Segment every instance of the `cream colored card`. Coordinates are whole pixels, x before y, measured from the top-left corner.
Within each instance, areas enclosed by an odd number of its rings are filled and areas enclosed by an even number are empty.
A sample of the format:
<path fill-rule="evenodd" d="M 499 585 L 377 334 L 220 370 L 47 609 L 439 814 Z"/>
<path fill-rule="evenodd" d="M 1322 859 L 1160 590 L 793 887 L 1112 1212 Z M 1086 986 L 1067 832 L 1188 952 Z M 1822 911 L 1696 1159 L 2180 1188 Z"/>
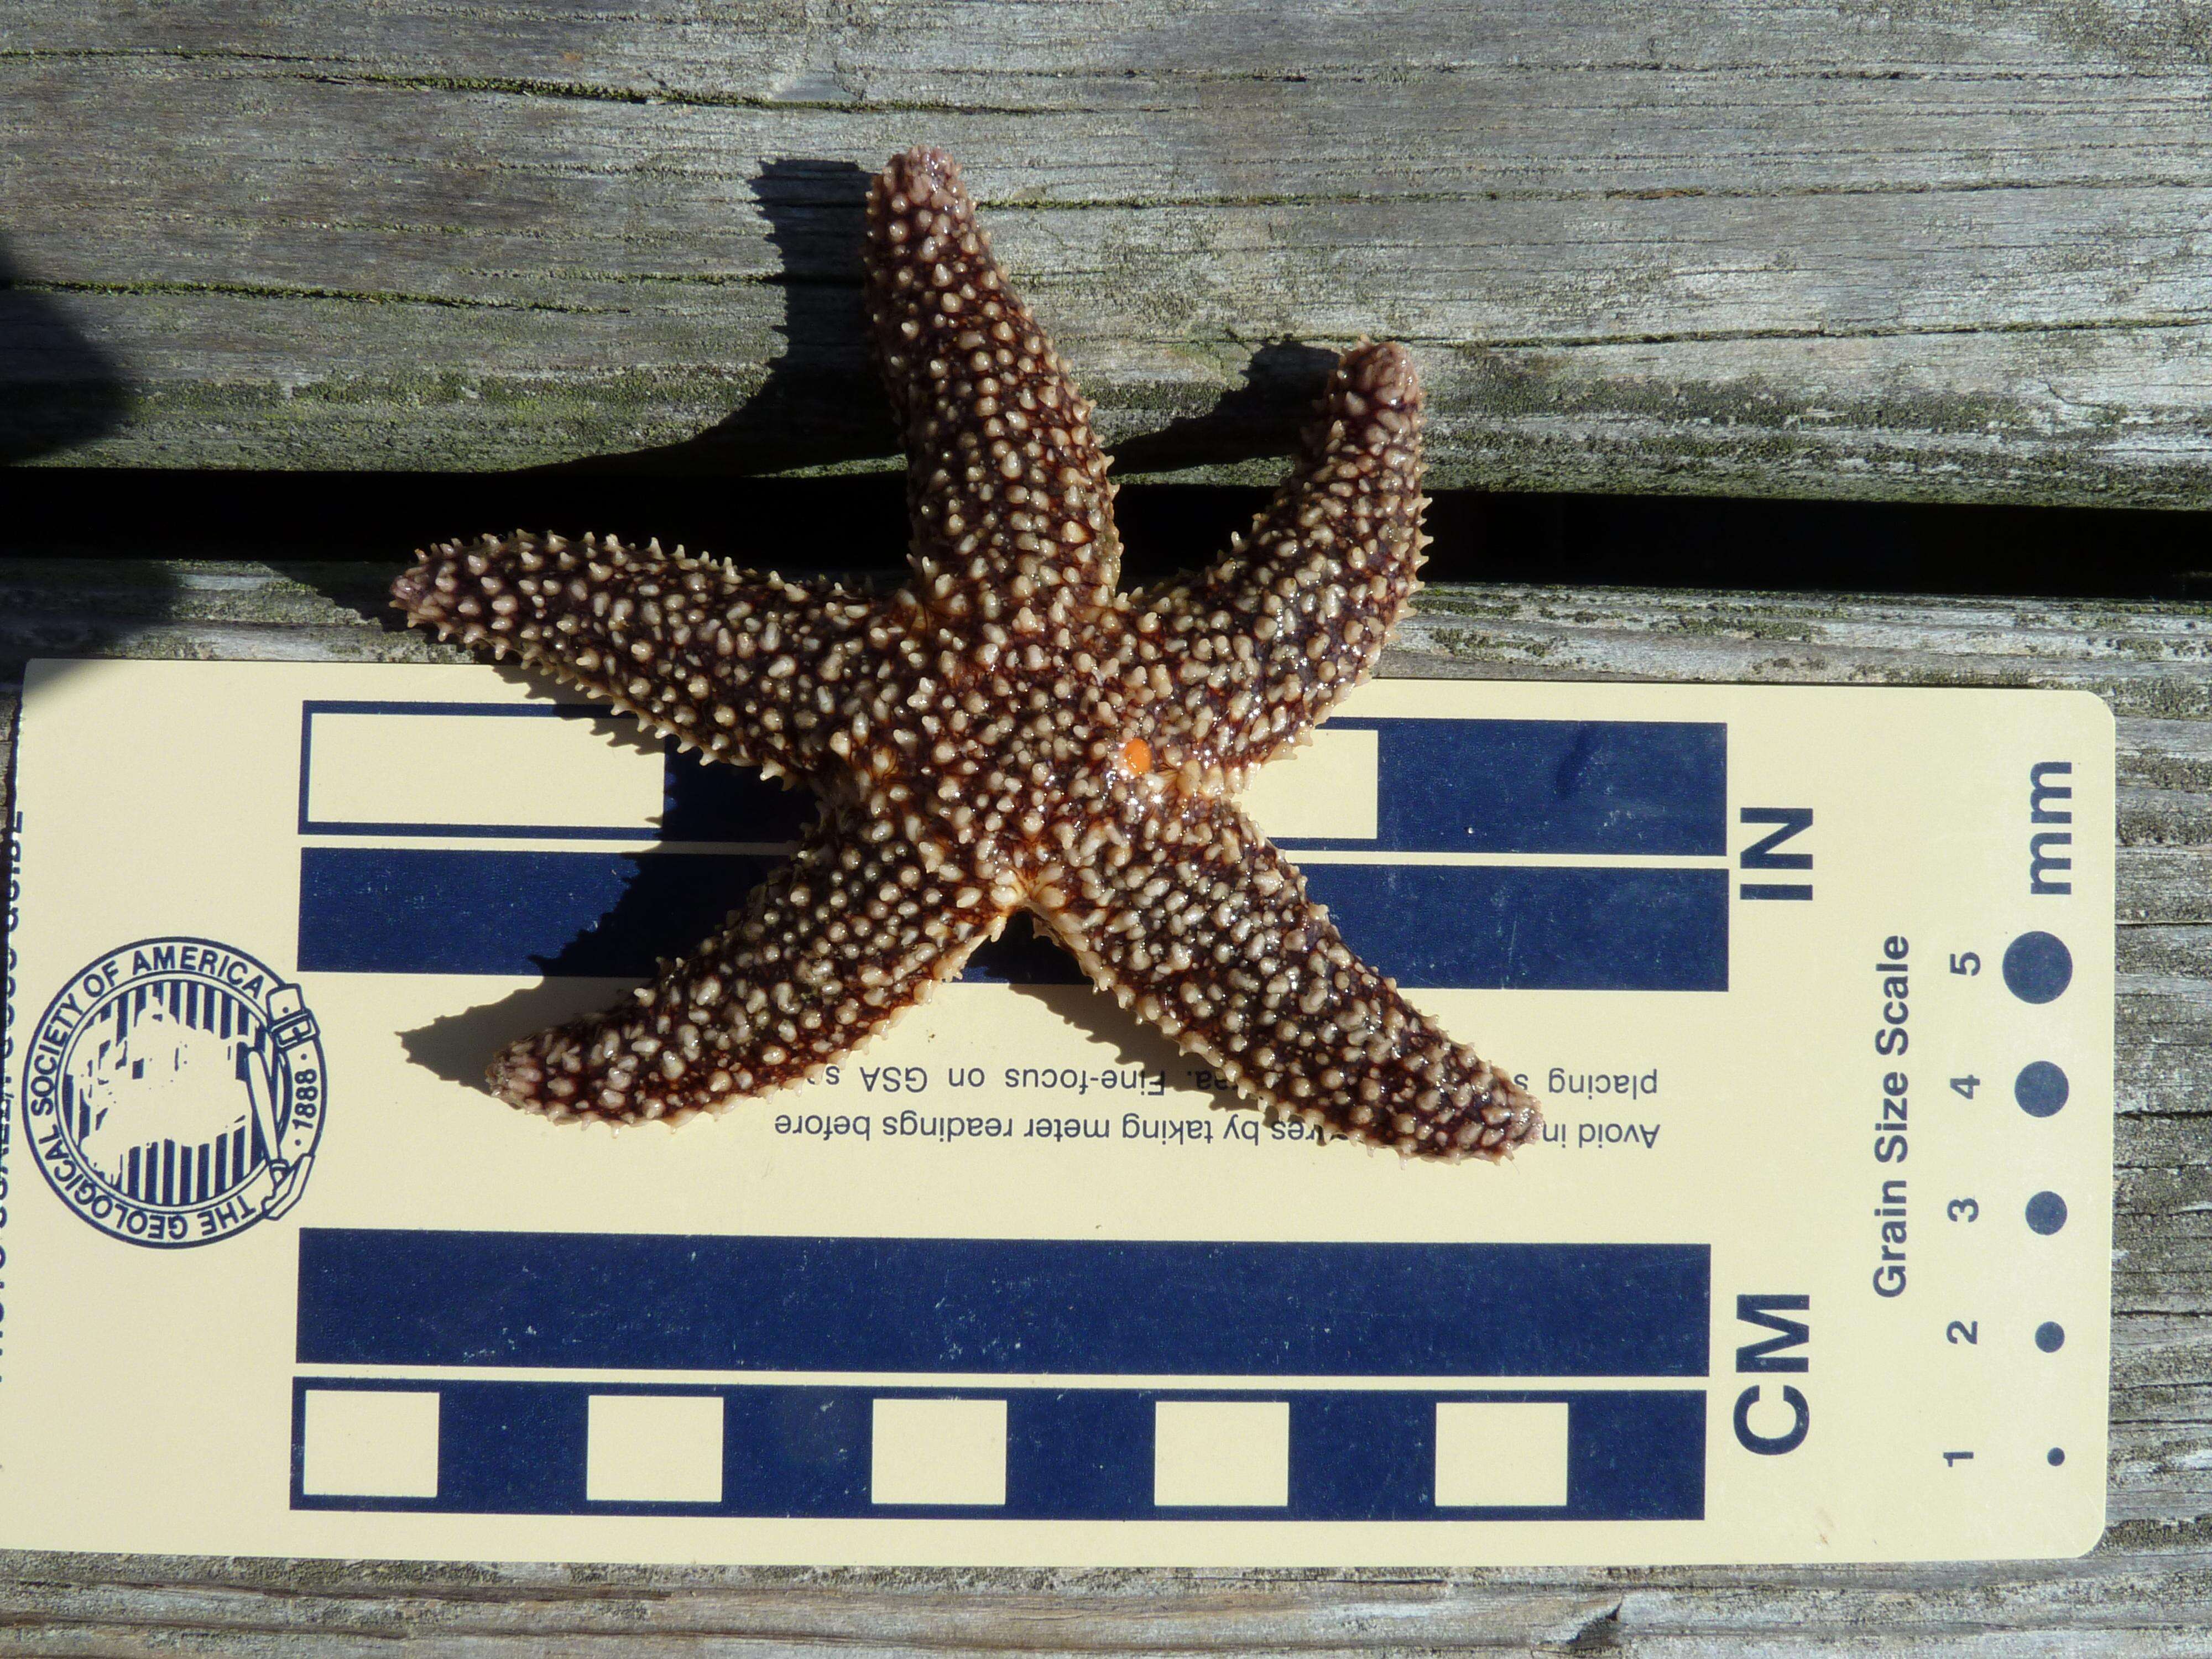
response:
<path fill-rule="evenodd" d="M 2113 734 L 2105 708 L 2077 693 L 1382 681 L 1354 693 L 1312 749 L 1265 770 L 1249 799 L 1361 952 L 1542 1099 L 1549 1127 L 1506 1167 L 1407 1164 L 1237 1109 L 1205 1068 L 1128 1019 L 1019 922 L 958 983 L 818 1083 L 673 1130 L 563 1127 L 507 1109 L 476 1085 L 500 1043 L 597 1004 L 705 933 L 788 841 L 805 800 L 671 757 L 621 719 L 553 700 L 492 668 L 56 662 L 33 666 L 18 752 L 0 1275 L 0 1546 L 380 1557 L 889 1563 L 1620 1563 L 2059 1556 L 2088 1549 L 2103 1526 L 2112 1194 Z"/>

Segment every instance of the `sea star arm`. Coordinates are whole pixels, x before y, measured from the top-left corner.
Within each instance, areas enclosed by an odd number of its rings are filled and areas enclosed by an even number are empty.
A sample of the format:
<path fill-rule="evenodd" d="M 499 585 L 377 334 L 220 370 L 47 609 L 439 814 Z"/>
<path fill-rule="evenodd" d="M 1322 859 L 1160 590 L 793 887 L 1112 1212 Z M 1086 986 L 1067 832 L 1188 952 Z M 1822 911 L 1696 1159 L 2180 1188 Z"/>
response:
<path fill-rule="evenodd" d="M 1207 570 L 1138 599 L 1126 650 L 1133 659 L 1131 684 L 1148 682 L 1154 692 L 1144 709 L 1157 764 L 1194 787 L 1235 787 L 1245 772 L 1306 735 L 1348 690 L 1368 677 L 1415 589 L 1421 557 L 1420 386 L 1409 356 L 1396 343 L 1364 343 L 1342 357 L 1319 404 L 1291 475 L 1229 556 Z"/>
<path fill-rule="evenodd" d="M 1007 912 L 982 889 L 895 836 L 879 836 L 856 809 L 830 808 L 804 837 L 794 858 L 775 872 L 691 956 L 665 965 L 658 981 L 629 1003 L 517 1042 L 493 1061 L 487 1077 L 495 1096 L 560 1120 L 676 1121 L 803 1081 L 870 1038 L 960 969 L 975 946 L 1002 928 Z"/>
<path fill-rule="evenodd" d="M 1062 635 L 1110 605 L 1120 562 L 1104 456 L 1091 428 L 1091 407 L 995 260 L 957 167 L 941 151 L 918 148 L 893 159 L 874 182 L 867 204 L 867 308 L 877 361 L 895 409 L 907 454 L 913 562 L 920 596 L 940 617 L 1039 636 Z"/>
<path fill-rule="evenodd" d="M 1030 901 L 1097 983 L 1185 1048 L 1211 1061 L 1246 1096 L 1340 1134 L 1419 1157 L 1503 1158 L 1541 1127 L 1534 1101 L 1466 1047 L 1449 1039 L 1346 945 L 1325 909 L 1310 900 L 1304 878 L 1231 802 L 1168 791 L 1122 813 L 1120 828 L 1130 857 L 1057 866 L 1042 876 Z"/>
<path fill-rule="evenodd" d="M 520 534 L 434 546 L 393 585 L 394 603 L 413 622 L 501 655 L 512 649 L 525 664 L 638 714 L 651 729 L 721 760 L 760 766 L 775 775 L 802 774 L 817 763 L 835 727 L 818 694 L 824 684 L 863 672 L 875 655 L 866 637 L 872 608 L 833 586 L 818 589 L 736 572 L 720 562 L 587 536 L 582 542 Z"/>

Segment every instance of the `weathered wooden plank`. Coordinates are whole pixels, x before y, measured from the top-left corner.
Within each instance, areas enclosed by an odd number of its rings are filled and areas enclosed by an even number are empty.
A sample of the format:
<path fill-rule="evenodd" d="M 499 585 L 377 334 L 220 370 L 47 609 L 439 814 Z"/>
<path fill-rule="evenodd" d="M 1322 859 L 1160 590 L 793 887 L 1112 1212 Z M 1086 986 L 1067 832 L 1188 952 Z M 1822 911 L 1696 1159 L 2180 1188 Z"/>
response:
<path fill-rule="evenodd" d="M 2122 709 L 2118 1194 L 2110 1531 L 2098 1552 L 2079 1562 L 1860 1568 L 1425 1572 L 878 1572 L 229 1560 L 0 1553 L 0 1655 L 133 1655 L 195 1650 L 313 1659 L 385 1652 L 403 1636 L 428 1656 L 659 1652 L 732 1655 L 830 1647 L 860 1655 L 1303 1652 L 1348 1655 L 1496 1650 L 1674 1654 L 2175 1655 L 2212 1646 L 2212 838 L 2203 834 L 2212 790 L 2212 702 L 2203 690 L 2212 609 L 2188 605 L 1447 587 L 1426 592 L 1388 668 L 1413 675 L 2080 685 Z M 21 662 L 33 654 L 94 654 L 351 661 L 459 659 L 380 620 L 388 566 L 15 562 L 0 562 L 0 732 L 10 732 Z"/>
<path fill-rule="evenodd" d="M 2166 848 L 2148 844 L 2166 830 L 2169 818 L 2129 814 L 2123 809 L 2123 832 L 2136 852 L 2120 874 L 2118 917 L 2123 925 L 2138 921 L 2212 921 L 2212 856 L 2200 844 L 2212 836 L 2199 835 L 2199 845 Z M 2187 819 L 2194 811 L 2177 811 L 2174 817 Z"/>
<path fill-rule="evenodd" d="M 2200 118 L 2212 65 L 2172 6 L 1821 7 L 1765 0 L 1630 11 L 1581 0 L 1500 8 L 1055 0 L 1021 7 L 923 1 L 486 8 L 382 0 L 338 9 L 223 0 L 188 9 L 21 0 L 0 23 L 0 212 L 18 274 L 0 295 L 2 451 L 100 463 L 415 467 L 511 465 L 650 448 L 721 431 L 679 464 L 762 469 L 885 464 L 887 442 L 853 325 L 859 180 L 890 151 L 927 138 L 965 156 L 1006 256 L 1068 351 L 1131 470 L 1248 478 L 1313 372 L 1303 344 L 1390 332 L 1415 344 L 1433 390 L 1437 483 L 2182 504 L 2212 501 L 2212 255 L 2199 234 L 2212 194 Z"/>
<path fill-rule="evenodd" d="M 1871 1570 L 1850 1576 L 1815 1571 L 1611 1575 L 1597 1583 L 1564 1574 L 914 1574 L 886 1585 L 879 1575 L 682 1571 L 395 1569 L 348 1564 L 209 1564 L 181 1559 L 108 1563 L 68 1558 L 18 1558 L 28 1571 L 18 1620 L 0 1631 L 0 1652 L 132 1654 L 168 1651 L 183 1632 L 227 1654 L 334 1656 L 387 1651 L 396 1638 L 429 1655 L 664 1651 L 725 1655 L 829 1647 L 867 1656 L 924 1653 L 1177 1654 L 1290 1650 L 1322 1655 L 1487 1650 L 1622 1653 L 1865 1652 L 2019 1654 L 2039 1651 L 2171 1655 L 2203 1651 L 2200 1549 L 2166 1556 L 2038 1565 Z"/>

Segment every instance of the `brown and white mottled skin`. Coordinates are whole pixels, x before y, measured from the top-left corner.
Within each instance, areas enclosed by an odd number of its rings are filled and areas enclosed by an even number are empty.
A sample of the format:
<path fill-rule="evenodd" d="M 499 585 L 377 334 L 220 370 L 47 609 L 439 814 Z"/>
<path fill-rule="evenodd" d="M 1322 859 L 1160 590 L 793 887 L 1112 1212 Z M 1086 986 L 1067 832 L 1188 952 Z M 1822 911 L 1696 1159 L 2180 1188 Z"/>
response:
<path fill-rule="evenodd" d="M 1026 906 L 1097 983 L 1256 1101 L 1348 1138 L 1432 1158 L 1503 1158 L 1538 1128 L 1535 1104 L 1503 1074 L 1437 1029 L 1346 946 L 1297 870 L 1243 815 L 1232 797 L 1250 770 L 1299 742 L 1371 668 L 1419 583 L 1420 387 L 1402 348 L 1363 342 L 1338 363 L 1291 476 L 1246 537 L 1209 571 L 1146 593 L 1121 595 L 1108 464 L 1067 369 L 999 268 L 953 163 L 922 149 L 892 160 L 868 202 L 867 313 L 908 456 L 914 579 L 885 599 L 747 574 L 678 551 L 525 535 L 434 548 L 393 587 L 410 619 L 602 696 L 681 744 L 811 787 L 823 809 L 796 854 L 710 938 L 625 1005 L 514 1044 L 489 1068 L 495 1093 L 559 1119 L 677 1120 L 801 1081 L 885 1028 Z"/>

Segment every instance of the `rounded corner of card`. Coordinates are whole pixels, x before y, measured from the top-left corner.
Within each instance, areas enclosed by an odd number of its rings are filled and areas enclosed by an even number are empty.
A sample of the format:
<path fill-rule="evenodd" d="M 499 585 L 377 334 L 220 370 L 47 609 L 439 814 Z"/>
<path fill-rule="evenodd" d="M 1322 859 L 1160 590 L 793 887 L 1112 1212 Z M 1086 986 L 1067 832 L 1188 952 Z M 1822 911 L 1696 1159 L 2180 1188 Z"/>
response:
<path fill-rule="evenodd" d="M 2117 741 L 2118 716 L 2109 702 L 2099 693 L 2086 690 L 2067 690 L 2055 694 L 2066 701 L 2082 719 L 2093 725 L 2099 736 L 2107 741 Z"/>

